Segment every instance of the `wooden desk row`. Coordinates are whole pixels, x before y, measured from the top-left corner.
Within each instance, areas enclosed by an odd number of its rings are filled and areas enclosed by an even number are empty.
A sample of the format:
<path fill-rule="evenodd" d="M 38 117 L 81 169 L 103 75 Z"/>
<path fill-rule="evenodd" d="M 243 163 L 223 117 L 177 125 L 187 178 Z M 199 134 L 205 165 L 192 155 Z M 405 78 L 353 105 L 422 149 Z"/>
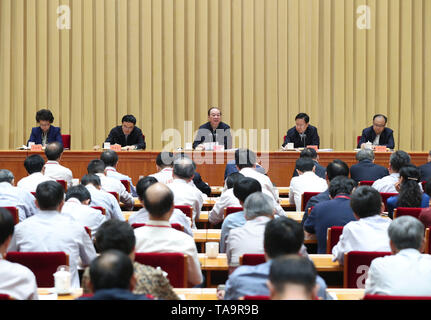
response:
<path fill-rule="evenodd" d="M 217 300 L 217 288 L 175 288 L 173 289 L 182 300 Z M 364 289 L 350 289 L 328 288 L 327 290 L 331 296 L 339 300 L 358 300 L 363 298 L 364 294 Z M 73 293 L 66 295 L 61 295 L 53 294 L 53 288 L 38 288 L 38 294 L 40 300 L 72 300 L 77 298 L 82 295 L 82 288 L 77 289 L 73 290 Z"/>

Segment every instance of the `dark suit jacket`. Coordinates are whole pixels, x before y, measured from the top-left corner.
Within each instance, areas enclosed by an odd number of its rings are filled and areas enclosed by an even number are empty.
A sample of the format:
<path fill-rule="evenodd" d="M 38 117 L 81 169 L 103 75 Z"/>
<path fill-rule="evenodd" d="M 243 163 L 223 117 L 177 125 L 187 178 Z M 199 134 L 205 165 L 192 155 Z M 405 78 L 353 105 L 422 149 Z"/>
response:
<path fill-rule="evenodd" d="M 137 149 L 141 149 L 145 150 L 146 146 L 146 145 L 141 129 L 135 126 L 131 133 L 129 135 L 126 142 L 126 138 L 122 130 L 122 126 L 121 125 L 113 128 L 104 142 L 108 142 L 112 144 L 120 144 L 122 147 L 130 145 L 136 145 Z"/>
<path fill-rule="evenodd" d="M 388 169 L 380 165 L 375 164 L 370 160 L 363 160 L 351 166 L 350 171 L 351 178 L 357 182 L 366 180 L 371 181 L 375 181 L 385 176 L 389 175 Z"/>
<path fill-rule="evenodd" d="M 380 135 L 379 141 L 379 145 L 384 145 L 388 148 L 393 149 L 395 145 L 393 135 L 393 130 L 389 128 L 384 128 L 384 129 Z M 372 126 L 371 126 L 367 128 L 366 128 L 362 131 L 362 135 L 357 146 L 359 149 L 362 143 L 366 143 L 368 141 L 373 142 L 377 135 L 374 131 Z"/>
<path fill-rule="evenodd" d="M 51 125 L 48 131 L 47 142 L 48 143 L 54 142 L 57 141 L 63 144 L 62 138 L 61 135 L 61 131 L 60 127 L 56 127 Z M 39 127 L 33 127 L 31 133 L 29 140 L 28 140 L 27 144 L 28 146 L 28 142 L 35 142 L 35 144 L 42 144 L 42 129 Z"/>
<path fill-rule="evenodd" d="M 313 160 L 315 163 L 315 174 L 320 177 L 324 179 L 326 179 L 326 168 L 322 166 L 317 162 Z M 292 177 L 298 176 L 298 173 L 295 167 L 293 174 L 292 173 Z"/>
<path fill-rule="evenodd" d="M 194 173 L 193 181 L 196 187 L 202 192 L 208 195 L 209 198 L 211 194 L 211 188 L 208 184 L 203 181 L 199 173 L 197 172 Z"/>
<path fill-rule="evenodd" d="M 232 137 L 230 131 L 230 126 L 223 122 L 220 122 L 218 126 L 214 132 L 212 128 L 210 122 L 208 122 L 200 126 L 197 134 L 192 146 L 194 150 L 199 144 L 206 142 L 218 142 L 220 146 L 222 143 L 225 149 L 232 149 Z M 224 131 L 220 135 L 218 131 Z"/>
<path fill-rule="evenodd" d="M 305 139 L 301 139 L 301 138 L 295 127 L 290 128 L 287 132 L 286 137 L 282 145 L 284 147 L 289 143 L 294 143 L 294 148 L 298 148 L 305 147 L 308 145 L 317 145 L 319 149 L 320 141 L 319 136 L 317 130 L 317 128 L 311 125 L 309 125 L 305 131 L 306 136 Z"/>
<path fill-rule="evenodd" d="M 348 222 L 356 220 L 350 205 L 350 199 L 349 195 L 339 194 L 334 199 L 316 204 L 307 219 L 304 225 L 304 228 L 307 232 L 315 234 L 318 242 L 317 254 L 326 254 L 326 249 L 327 229 L 333 226 L 345 226 Z M 348 197 L 347 199 L 342 197 Z"/>
<path fill-rule="evenodd" d="M 329 194 L 329 189 L 325 190 L 327 191 L 322 192 L 317 195 L 310 198 L 307 203 L 305 208 L 303 218 L 301 223 L 303 226 L 308 217 L 308 209 L 315 206 L 318 203 L 325 201 L 331 200 Z"/>
<path fill-rule="evenodd" d="M 419 168 L 421 175 L 421 181 L 430 181 L 431 179 L 431 162 L 429 162 L 425 164 L 420 166 Z"/>
<path fill-rule="evenodd" d="M 76 300 L 153 300 L 146 295 L 140 294 L 134 294 L 129 290 L 112 288 L 114 289 L 102 289 L 97 291 L 91 296 L 80 297 Z"/>

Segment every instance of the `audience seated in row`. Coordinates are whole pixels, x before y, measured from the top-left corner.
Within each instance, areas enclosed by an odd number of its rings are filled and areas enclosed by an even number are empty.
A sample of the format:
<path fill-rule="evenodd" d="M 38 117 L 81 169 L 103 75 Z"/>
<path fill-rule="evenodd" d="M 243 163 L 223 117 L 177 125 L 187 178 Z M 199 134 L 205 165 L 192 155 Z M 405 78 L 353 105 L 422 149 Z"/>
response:
<path fill-rule="evenodd" d="M 356 154 L 356 159 L 358 163 L 351 166 L 350 171 L 351 178 L 357 182 L 364 181 L 375 181 L 389 175 L 388 169 L 380 165 L 374 163 L 375 157 L 373 150 L 369 149 L 360 149 Z"/>
<path fill-rule="evenodd" d="M 396 189 L 395 185 L 399 180 L 399 172 L 403 166 L 410 164 L 411 159 L 409 155 L 404 151 L 398 150 L 390 155 L 389 164 L 389 175 L 375 181 L 372 186 L 375 189 L 379 192 L 384 193 L 399 193 Z"/>
<path fill-rule="evenodd" d="M 72 182 L 73 176 L 72 171 L 68 168 L 63 166 L 59 163 L 61 159 L 64 150 L 62 143 L 55 141 L 57 142 L 48 143 L 46 146 L 44 151 L 48 161 L 45 164 L 44 169 L 44 175 L 51 178 L 55 180 L 65 180 L 67 184 L 67 188 L 72 187 Z"/>
<path fill-rule="evenodd" d="M 304 148 L 300 153 L 300 158 L 309 158 L 313 160 L 315 167 L 315 174 L 319 177 L 325 179 L 326 173 L 326 168 L 322 166 L 317 162 L 319 158 L 316 150 L 312 148 Z M 292 174 L 292 177 L 296 177 L 299 176 L 296 166 Z"/>
<path fill-rule="evenodd" d="M 27 157 L 24 162 L 24 166 L 29 175 L 25 177 L 18 181 L 17 187 L 27 190 L 29 192 L 35 192 L 38 184 L 45 181 L 53 181 L 55 180 L 44 174 L 45 170 L 45 162 L 43 158 L 38 154 L 34 154 Z"/>

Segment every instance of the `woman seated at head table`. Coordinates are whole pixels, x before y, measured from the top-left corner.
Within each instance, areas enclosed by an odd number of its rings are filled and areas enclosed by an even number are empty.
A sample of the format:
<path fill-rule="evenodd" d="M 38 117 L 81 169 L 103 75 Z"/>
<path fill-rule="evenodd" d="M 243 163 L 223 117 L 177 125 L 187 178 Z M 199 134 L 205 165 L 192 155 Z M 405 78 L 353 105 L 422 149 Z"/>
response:
<path fill-rule="evenodd" d="M 40 109 L 36 114 L 36 122 L 40 125 L 32 128 L 31 134 L 27 144 L 27 146 L 29 142 L 33 142 L 36 144 L 40 144 L 44 146 L 49 143 L 57 141 L 62 144 L 63 144 L 60 127 L 56 127 L 52 125 L 54 119 L 53 115 L 50 110 L 44 109 Z"/>

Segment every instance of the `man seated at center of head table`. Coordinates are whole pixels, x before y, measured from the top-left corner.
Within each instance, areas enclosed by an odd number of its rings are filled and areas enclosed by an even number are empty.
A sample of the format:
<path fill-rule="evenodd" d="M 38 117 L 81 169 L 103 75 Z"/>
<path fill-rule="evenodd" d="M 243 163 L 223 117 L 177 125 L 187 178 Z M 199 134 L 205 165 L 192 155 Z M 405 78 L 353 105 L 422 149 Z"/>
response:
<path fill-rule="evenodd" d="M 136 126 L 136 118 L 132 115 L 125 115 L 122 119 L 122 125 L 114 127 L 110 132 L 108 136 L 105 141 L 111 144 L 117 144 L 121 145 L 122 149 L 127 150 L 133 150 L 140 149 L 145 150 L 146 146 L 143 134 L 141 129 Z"/>
<path fill-rule="evenodd" d="M 220 120 L 222 114 L 220 109 L 216 107 L 213 107 L 208 110 L 208 122 L 200 126 L 197 134 L 193 143 L 193 149 L 198 150 L 204 150 L 205 148 L 204 143 L 208 143 L 212 142 L 217 143 L 224 146 L 224 149 L 232 149 L 232 137 L 230 131 L 230 126 Z"/>

